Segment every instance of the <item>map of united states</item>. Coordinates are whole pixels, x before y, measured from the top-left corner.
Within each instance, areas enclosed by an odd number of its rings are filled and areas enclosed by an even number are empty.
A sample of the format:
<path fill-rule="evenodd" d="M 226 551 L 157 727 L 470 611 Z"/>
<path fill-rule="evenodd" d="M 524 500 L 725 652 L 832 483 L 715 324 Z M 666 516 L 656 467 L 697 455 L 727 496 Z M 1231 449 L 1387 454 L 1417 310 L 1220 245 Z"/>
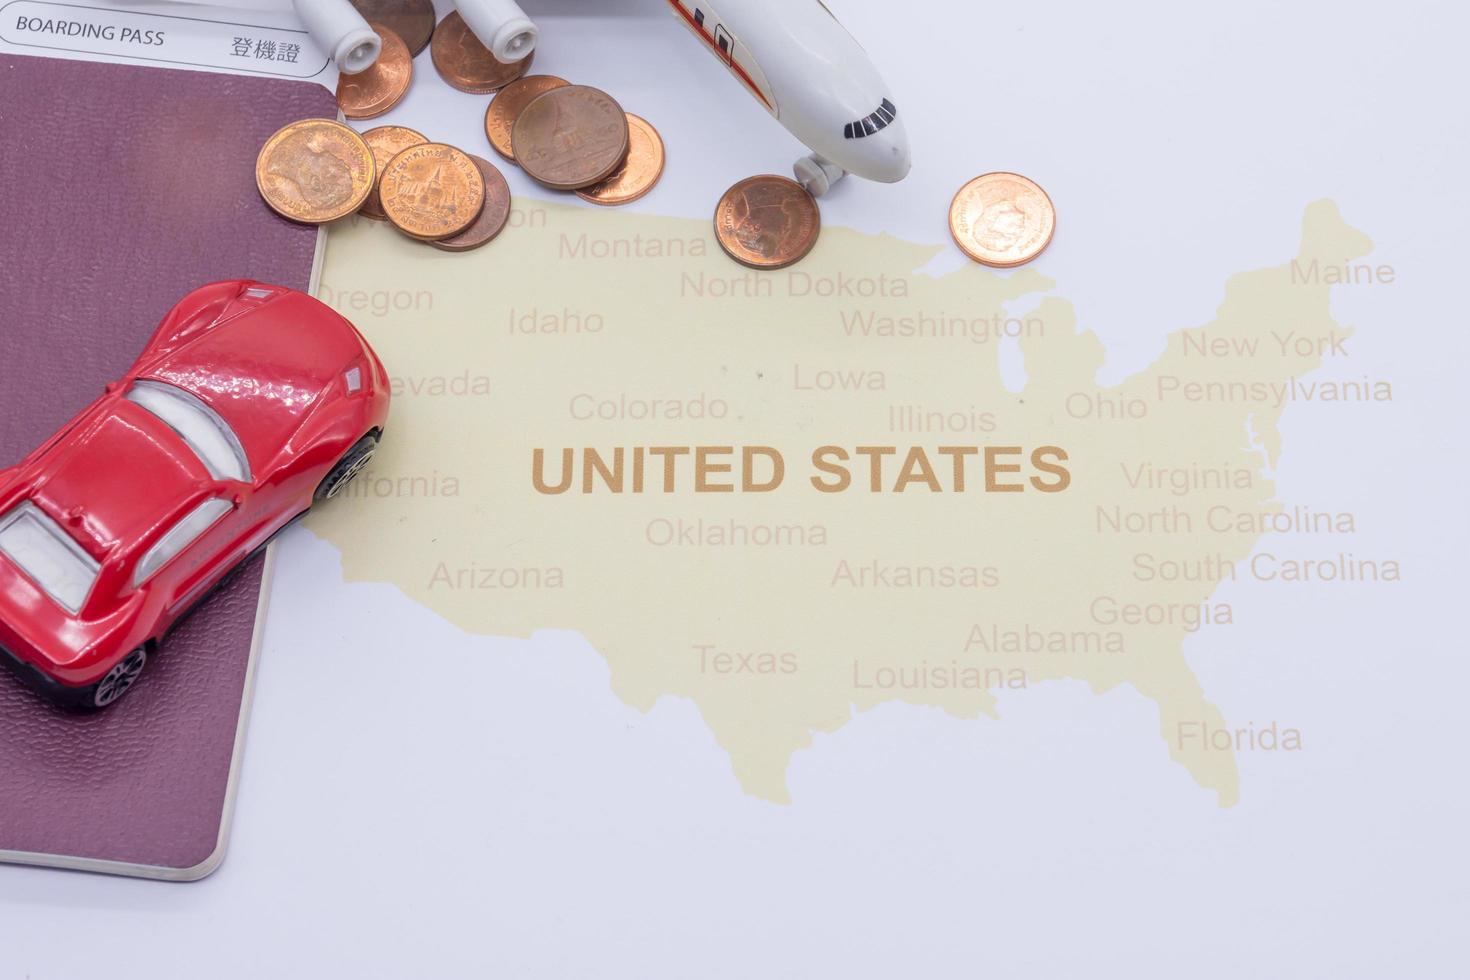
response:
<path fill-rule="evenodd" d="M 364 330 L 394 377 L 394 407 L 382 450 L 345 505 L 310 518 L 308 527 L 340 548 L 348 580 L 387 582 L 471 633 L 525 636 L 542 629 L 576 629 L 608 660 L 613 693 L 643 711 L 669 696 L 696 704 L 747 793 L 785 802 L 791 756 L 861 712 L 894 700 L 966 717 L 1003 717 L 1005 705 L 1055 680 L 1082 681 L 1099 693 L 1127 685 L 1157 705 L 1161 744 L 1223 806 L 1239 799 L 1239 753 L 1308 751 L 1312 734 L 1291 718 L 1240 717 L 1211 698 L 1189 665 L 1186 646 L 1203 634 L 1228 649 L 1232 627 L 1252 613 L 1222 595 L 1221 584 L 1396 579 L 1397 563 L 1352 551 L 1353 516 L 1278 498 L 1273 473 L 1290 452 L 1279 425 L 1286 412 L 1330 412 L 1343 403 L 1393 400 L 1392 386 L 1353 365 L 1351 329 L 1332 320 L 1331 289 L 1357 275 L 1373 244 L 1324 200 L 1306 208 L 1298 254 L 1228 277 L 1213 320 L 1176 329 L 1153 364 L 1112 386 L 1097 381 L 1107 351 L 1052 282 L 1031 269 L 1004 274 L 973 266 L 926 276 L 938 249 L 831 227 L 803 263 L 784 272 L 748 273 L 719 253 L 706 222 L 536 203 L 519 208 L 503 238 L 482 251 L 447 257 L 364 221 L 332 235 L 321 295 Z M 410 652 L 432 671 L 433 651 Z"/>

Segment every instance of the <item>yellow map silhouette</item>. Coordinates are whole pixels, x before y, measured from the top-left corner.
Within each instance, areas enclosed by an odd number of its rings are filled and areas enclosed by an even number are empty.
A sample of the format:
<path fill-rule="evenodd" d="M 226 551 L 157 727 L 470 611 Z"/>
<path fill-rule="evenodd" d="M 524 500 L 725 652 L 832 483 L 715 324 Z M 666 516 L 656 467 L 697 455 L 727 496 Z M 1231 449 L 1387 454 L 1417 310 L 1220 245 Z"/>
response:
<path fill-rule="evenodd" d="M 748 793 L 785 802 L 790 755 L 879 702 L 901 700 L 972 718 L 1051 679 L 1078 678 L 1100 693 L 1126 683 L 1157 703 L 1168 753 L 1227 806 L 1238 798 L 1238 748 L 1291 749 L 1292 729 L 1266 730 L 1273 719 L 1231 719 L 1206 697 L 1183 654 L 1194 629 L 1228 631 L 1241 613 L 1212 598 L 1221 577 L 1250 578 L 1263 516 L 1282 511 L 1270 474 L 1282 449 L 1278 422 L 1287 405 L 1389 397 L 1357 371 L 1314 371 L 1339 357 L 1350 333 L 1330 319 L 1329 294 L 1336 272 L 1372 248 L 1326 201 L 1308 207 L 1297 261 L 1232 276 L 1214 322 L 1172 334 L 1156 363 L 1111 389 L 1095 382 L 1105 351 L 1062 298 L 1004 307 L 1054 285 L 1031 269 L 1003 275 L 972 265 L 934 279 L 918 273 L 941 249 L 829 227 L 809 258 L 791 270 L 749 274 L 718 251 L 707 222 L 523 202 L 503 237 L 476 253 L 442 254 L 366 220 L 332 231 L 321 294 L 367 334 L 395 379 L 395 401 L 382 452 L 347 501 L 311 517 L 309 527 L 340 548 L 349 580 L 388 582 L 470 632 L 521 635 L 548 628 L 578 629 L 609 662 L 614 693 L 642 711 L 669 694 L 697 704 Z M 664 492 L 662 463 L 650 464 L 640 492 L 611 493 L 599 477 L 582 493 L 582 447 L 736 447 L 710 485 L 741 481 L 741 446 L 771 447 L 784 458 L 785 480 L 772 492 L 697 492 L 690 457 L 680 457 L 673 490 Z M 974 458 L 965 491 L 955 492 L 945 447 L 1023 447 L 1017 492 L 986 492 Z M 1036 492 L 1025 453 L 1047 444 L 1065 450 L 1071 482 L 1062 492 Z M 818 492 L 810 453 L 820 446 L 846 447 L 853 484 L 841 493 Z M 533 484 L 533 451 L 545 450 L 543 481 L 556 484 L 565 447 L 579 451 L 567 493 L 540 493 Z M 925 447 L 941 490 L 924 477 L 892 491 L 909 446 Z M 873 493 L 864 447 L 893 447 Z M 1300 573 L 1284 555 L 1261 566 L 1278 578 Z M 437 668 L 433 651 L 410 652 L 422 670 Z M 1002 376 L 1003 346 L 1024 373 Z M 757 458 L 753 481 L 770 477 L 769 458 Z"/>

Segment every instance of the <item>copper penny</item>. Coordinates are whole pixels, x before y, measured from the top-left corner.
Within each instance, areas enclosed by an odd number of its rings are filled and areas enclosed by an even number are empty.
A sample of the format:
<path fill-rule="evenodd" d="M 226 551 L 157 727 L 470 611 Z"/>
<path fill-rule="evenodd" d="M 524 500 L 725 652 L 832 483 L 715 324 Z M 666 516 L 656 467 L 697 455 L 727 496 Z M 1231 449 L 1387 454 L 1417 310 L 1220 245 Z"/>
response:
<path fill-rule="evenodd" d="M 467 251 L 482 246 L 496 237 L 504 227 L 508 219 L 511 206 L 511 196 L 509 187 L 501 171 L 493 164 L 481 157 L 470 154 L 471 159 L 481 174 L 485 191 L 484 205 L 474 222 L 464 231 L 450 238 L 429 242 L 436 248 L 448 251 Z"/>
<path fill-rule="evenodd" d="M 534 59 L 534 51 L 520 62 L 508 63 L 500 62 L 476 37 L 457 11 L 445 17 L 436 28 L 431 43 L 431 57 L 435 67 L 446 83 L 459 90 L 474 94 L 486 94 L 496 91 L 525 74 Z"/>
<path fill-rule="evenodd" d="M 595 185 L 575 191 L 581 199 L 600 205 L 622 205 L 637 200 L 649 192 L 658 181 L 664 169 L 665 151 L 663 143 L 656 129 L 641 117 L 628 112 L 627 117 L 629 129 L 629 149 L 623 165 L 609 177 Z"/>
<path fill-rule="evenodd" d="M 610 95 L 589 86 L 571 85 L 552 89 L 532 99 L 519 115 L 512 129 L 513 156 L 528 175 L 541 184 L 558 190 L 576 190 L 604 180 L 621 165 L 628 152 L 629 130 L 626 113 Z"/>
<path fill-rule="evenodd" d="M 351 214 L 360 207 L 371 190 L 376 176 L 376 165 L 371 151 L 363 139 L 346 125 L 327 119 L 308 119 L 289 124 L 268 138 L 258 156 L 255 171 L 258 189 L 268 205 L 283 217 L 303 223 L 320 224 Z"/>
<path fill-rule="evenodd" d="M 411 56 L 416 56 L 428 45 L 435 28 L 435 12 L 431 0 L 350 0 L 354 6 L 368 22 L 385 25 L 396 33 L 405 43 Z"/>
<path fill-rule="evenodd" d="M 340 74 L 336 94 L 338 105 L 348 119 L 366 119 L 385 114 L 401 101 L 408 90 L 413 72 L 412 57 L 406 44 L 393 30 L 379 23 L 369 24 L 382 40 L 381 53 L 374 64 L 358 74 Z"/>
<path fill-rule="evenodd" d="M 996 172 L 973 178 L 958 191 L 950 207 L 949 224 L 955 243 L 972 259 L 987 266 L 1009 268 L 1031 261 L 1047 248 L 1053 236 L 1056 218 L 1054 206 L 1045 191 L 1032 180 L 1014 173 Z"/>
<path fill-rule="evenodd" d="M 476 166 L 468 154 L 446 144 L 424 143 L 404 149 L 393 157 L 385 169 L 379 187 L 383 210 L 394 225 L 413 238 L 435 240 L 457 235 L 471 225 L 481 210 L 485 197 L 484 183 Z"/>
<path fill-rule="evenodd" d="M 530 75 L 519 79 L 507 85 L 494 96 L 486 113 L 485 126 L 487 138 L 493 149 L 506 159 L 514 161 L 511 135 L 513 125 L 526 105 L 539 95 L 554 88 L 566 87 L 569 83 L 565 80 L 551 75 Z"/>
<path fill-rule="evenodd" d="M 726 191 L 717 205 L 714 221 L 717 238 L 722 248 L 737 262 L 756 269 L 776 269 L 791 265 L 809 253 L 820 235 L 820 213 L 815 200 L 797 181 L 777 175 L 759 175 L 742 180 Z"/>
<path fill-rule="evenodd" d="M 380 126 L 362 133 L 362 137 L 370 148 L 374 157 L 378 174 L 378 178 L 359 212 L 365 217 L 375 220 L 386 220 L 387 216 L 382 207 L 378 185 L 389 161 L 397 154 L 408 147 L 428 142 L 427 138 L 413 129 L 401 126 Z"/>

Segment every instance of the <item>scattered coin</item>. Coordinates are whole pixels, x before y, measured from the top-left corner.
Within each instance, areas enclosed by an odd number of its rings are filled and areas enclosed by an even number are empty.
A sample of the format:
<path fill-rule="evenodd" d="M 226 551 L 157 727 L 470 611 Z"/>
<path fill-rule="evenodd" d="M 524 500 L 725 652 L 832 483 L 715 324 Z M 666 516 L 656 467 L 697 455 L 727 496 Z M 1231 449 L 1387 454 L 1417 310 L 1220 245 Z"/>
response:
<path fill-rule="evenodd" d="M 428 45 L 435 28 L 435 13 L 431 0 L 351 0 L 353 5 L 367 21 L 387 26 L 405 42 L 411 57 L 416 56 Z"/>
<path fill-rule="evenodd" d="M 435 29 L 431 43 L 431 57 L 436 69 L 444 80 L 455 89 L 474 94 L 487 94 L 498 90 L 526 73 L 534 57 L 534 51 L 520 62 L 508 63 L 500 62 L 476 37 L 457 11 L 445 17 Z"/>
<path fill-rule="evenodd" d="M 958 246 L 973 260 L 992 267 L 1009 268 L 1031 261 L 1047 248 L 1053 236 L 1055 225 L 1055 209 L 1049 197 L 1039 185 L 1023 176 L 1005 171 L 975 177 L 958 191 L 950 207 L 949 222 L 952 235 Z"/>
<path fill-rule="evenodd" d="M 256 163 L 256 182 L 261 195 L 272 209 L 288 219 L 309 224 L 320 224 L 351 214 L 361 206 L 373 186 L 377 171 L 372 152 L 362 137 L 345 125 L 329 119 L 308 119 L 289 124 L 272 135 L 263 146 Z"/>
<path fill-rule="evenodd" d="M 485 121 L 486 136 L 494 150 L 507 159 L 514 161 L 511 135 L 513 125 L 527 104 L 539 95 L 554 88 L 564 87 L 569 84 L 565 79 L 550 75 L 528 75 L 510 83 L 496 93 L 487 110 Z"/>
<path fill-rule="evenodd" d="M 501 171 L 493 164 L 481 157 L 469 154 L 480 174 L 484 185 L 484 205 L 473 223 L 464 231 L 450 238 L 429 242 L 436 248 L 448 251 L 467 251 L 482 246 L 496 237 L 506 224 L 511 209 L 511 196 L 509 187 Z"/>
<path fill-rule="evenodd" d="M 629 203 L 647 194 L 658 181 L 663 171 L 665 160 L 665 149 L 657 130 L 642 117 L 630 113 L 626 115 L 629 129 L 629 148 L 624 162 L 620 169 L 601 182 L 575 191 L 583 200 L 602 205 L 620 205 Z"/>
<path fill-rule="evenodd" d="M 485 199 L 485 186 L 478 169 L 468 154 L 451 146 L 437 143 L 425 143 L 409 147 L 396 154 L 386 167 L 379 186 L 383 210 L 394 225 L 406 234 L 422 240 L 437 240 L 457 235 L 471 225 L 481 210 Z"/>
<path fill-rule="evenodd" d="M 370 23 L 372 28 L 382 40 L 381 53 L 374 64 L 358 74 L 340 74 L 336 94 L 338 105 L 348 119 L 368 119 L 387 113 L 402 99 L 408 90 L 412 76 L 412 56 L 407 45 L 393 30 L 379 23 Z"/>
<path fill-rule="evenodd" d="M 381 176 L 392 157 L 411 146 L 427 143 L 427 138 L 413 129 L 401 126 L 380 126 L 362 133 L 362 137 L 369 147 L 375 160 L 378 177 L 359 212 L 365 217 L 375 220 L 386 220 L 387 216 L 382 207 L 379 187 Z"/>
<path fill-rule="evenodd" d="M 797 181 L 777 175 L 759 175 L 736 182 L 720 199 L 714 216 L 715 231 L 721 247 L 737 262 L 756 269 L 778 269 L 795 263 L 809 253 L 820 235 L 820 213 L 815 200 Z"/>
<path fill-rule="evenodd" d="M 541 184 L 558 190 L 573 190 L 597 183 L 611 175 L 622 163 L 628 152 L 629 136 L 627 116 L 618 103 L 604 92 L 588 86 L 570 85 L 545 91 L 529 102 L 512 127 L 512 142 L 514 157 L 528 175 Z"/>

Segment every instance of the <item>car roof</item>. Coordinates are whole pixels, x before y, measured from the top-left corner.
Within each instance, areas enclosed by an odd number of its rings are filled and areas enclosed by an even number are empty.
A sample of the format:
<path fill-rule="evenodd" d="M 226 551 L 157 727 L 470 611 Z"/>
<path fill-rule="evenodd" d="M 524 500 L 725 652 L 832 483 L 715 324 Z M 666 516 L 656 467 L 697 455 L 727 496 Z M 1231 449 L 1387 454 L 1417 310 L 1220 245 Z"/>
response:
<path fill-rule="evenodd" d="M 160 525 L 171 525 L 183 508 L 214 484 L 206 468 L 175 433 L 145 409 L 119 397 L 108 396 L 67 436 L 36 460 L 34 482 L 29 498 L 63 528 L 98 562 L 107 560 L 117 548 L 144 540 Z"/>
<path fill-rule="evenodd" d="M 300 293 L 282 290 L 278 295 L 231 317 L 143 369 L 138 377 L 175 385 L 198 397 L 234 431 L 255 474 L 264 472 L 320 401 L 324 392 L 342 373 L 352 359 L 364 355 L 363 343 L 350 325 L 324 304 Z"/>

